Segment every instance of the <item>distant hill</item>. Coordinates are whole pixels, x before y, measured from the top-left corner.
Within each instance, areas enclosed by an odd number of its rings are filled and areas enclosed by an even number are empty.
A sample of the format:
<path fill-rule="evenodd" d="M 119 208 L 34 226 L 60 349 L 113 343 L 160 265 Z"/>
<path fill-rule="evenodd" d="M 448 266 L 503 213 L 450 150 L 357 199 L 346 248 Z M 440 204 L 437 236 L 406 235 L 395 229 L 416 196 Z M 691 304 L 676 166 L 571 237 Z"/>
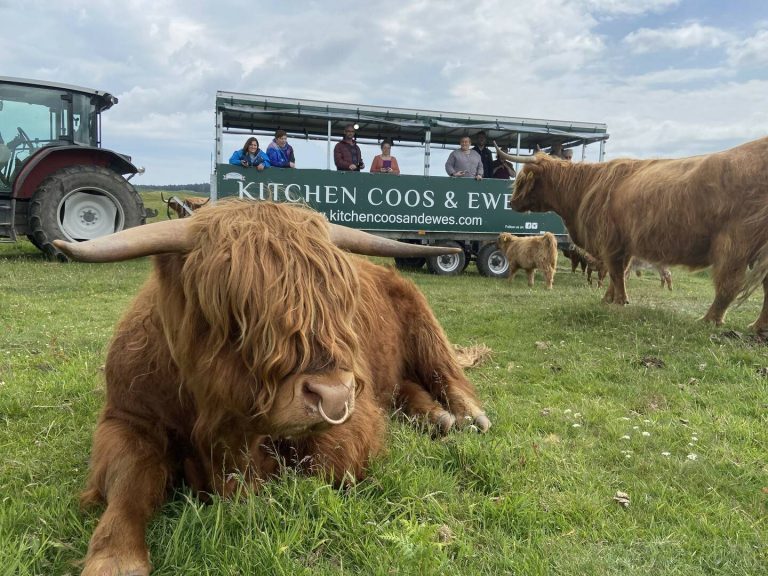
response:
<path fill-rule="evenodd" d="M 138 192 L 159 191 L 180 192 L 185 191 L 205 195 L 210 195 L 210 183 L 198 183 L 194 184 L 174 185 L 134 185 Z"/>

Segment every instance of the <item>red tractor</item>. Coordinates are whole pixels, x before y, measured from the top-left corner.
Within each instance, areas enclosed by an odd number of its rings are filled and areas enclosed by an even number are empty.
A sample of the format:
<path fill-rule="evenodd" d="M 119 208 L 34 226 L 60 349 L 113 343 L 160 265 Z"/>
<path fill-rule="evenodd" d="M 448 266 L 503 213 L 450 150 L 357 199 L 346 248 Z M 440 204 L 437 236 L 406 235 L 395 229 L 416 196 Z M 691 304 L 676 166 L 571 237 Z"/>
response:
<path fill-rule="evenodd" d="M 146 216 L 142 199 L 128 180 L 142 171 L 133 164 L 128 156 L 101 148 L 101 112 L 117 103 L 117 98 L 108 93 L 81 87 L 0 76 L 0 241 L 14 241 L 23 234 L 51 259 L 66 259 L 52 244 L 53 240 L 83 241 L 142 224 Z"/>

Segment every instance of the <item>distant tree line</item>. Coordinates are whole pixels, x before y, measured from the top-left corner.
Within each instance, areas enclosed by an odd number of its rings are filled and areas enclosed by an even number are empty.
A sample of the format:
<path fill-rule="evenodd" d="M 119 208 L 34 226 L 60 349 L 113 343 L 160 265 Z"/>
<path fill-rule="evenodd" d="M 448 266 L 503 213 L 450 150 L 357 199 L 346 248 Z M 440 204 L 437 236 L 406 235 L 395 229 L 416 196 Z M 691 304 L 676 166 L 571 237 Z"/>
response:
<path fill-rule="evenodd" d="M 135 185 L 135 188 L 139 191 L 164 191 L 177 192 L 182 191 L 193 192 L 205 195 L 210 195 L 210 183 L 198 183 L 194 184 L 174 185 Z"/>

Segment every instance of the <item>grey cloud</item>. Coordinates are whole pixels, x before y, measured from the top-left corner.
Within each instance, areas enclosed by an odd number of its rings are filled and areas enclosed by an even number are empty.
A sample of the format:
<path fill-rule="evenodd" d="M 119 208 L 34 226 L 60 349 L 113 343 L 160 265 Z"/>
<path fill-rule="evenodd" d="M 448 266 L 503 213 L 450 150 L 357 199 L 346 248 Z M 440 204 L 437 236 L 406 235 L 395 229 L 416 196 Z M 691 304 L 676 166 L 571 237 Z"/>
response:
<path fill-rule="evenodd" d="M 703 25 L 697 22 L 692 22 L 682 26 L 651 29 L 643 28 L 632 32 L 624 38 L 624 42 L 634 52 L 638 54 L 652 52 L 657 52 L 670 49 L 677 50 L 704 48 L 717 48 L 727 45 L 735 39 L 733 34 L 724 30 L 715 27 Z"/>
<path fill-rule="evenodd" d="M 121 103 L 105 115 L 105 145 L 130 154 L 148 169 L 143 181 L 150 183 L 179 183 L 208 180 L 214 133 L 214 100 L 216 89 L 438 110 L 606 122 L 612 135 L 608 154 L 655 155 L 684 155 L 737 138 L 747 139 L 760 130 L 767 132 L 763 101 L 766 87 L 761 80 L 750 82 L 739 74 L 739 67 L 754 66 L 752 74 L 759 77 L 764 37 L 759 30 L 743 41 L 714 28 L 689 29 L 688 37 L 673 28 L 656 29 L 658 36 L 639 30 L 631 38 L 664 46 L 670 56 L 662 68 L 635 55 L 636 44 L 608 35 L 610 19 L 632 24 L 638 15 L 658 14 L 679 4 L 677 0 L 592 0 L 582 3 L 559 0 L 542 0 L 524 7 L 504 0 L 391 2 L 378 9 L 369 4 L 340 2 L 264 3 L 235 2 L 222 7 L 199 0 L 185 3 L 127 0 L 118 8 L 102 2 L 29 3 L 24 11 L 0 4 L 0 19 L 9 33 L 0 37 L 0 67 L 1 73 L 86 85 L 116 93 Z M 679 62 L 672 59 L 676 45 L 707 46 L 706 33 L 721 41 L 722 63 Z M 711 71 L 731 65 L 727 77 Z M 56 46 L 56 58 L 39 46 Z M 406 164 L 418 167 L 418 158 Z"/>

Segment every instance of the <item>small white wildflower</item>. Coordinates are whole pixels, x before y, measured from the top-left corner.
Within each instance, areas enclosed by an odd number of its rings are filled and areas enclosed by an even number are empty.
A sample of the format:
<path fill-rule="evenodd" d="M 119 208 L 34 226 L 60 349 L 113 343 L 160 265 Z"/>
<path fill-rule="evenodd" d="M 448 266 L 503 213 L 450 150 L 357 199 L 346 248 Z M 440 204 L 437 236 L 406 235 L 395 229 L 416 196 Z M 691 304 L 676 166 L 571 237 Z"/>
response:
<path fill-rule="evenodd" d="M 565 412 L 563 413 L 568 414 L 572 412 L 572 410 L 571 409 L 567 409 L 563 411 Z"/>
<path fill-rule="evenodd" d="M 628 435 L 625 435 L 621 437 L 621 439 L 625 440 L 629 440 L 632 438 Z"/>
<path fill-rule="evenodd" d="M 670 453 L 671 452 L 665 451 L 661 453 L 662 455 L 663 456 L 668 457 L 672 454 Z"/>
<path fill-rule="evenodd" d="M 576 418 L 580 418 L 581 417 L 581 413 L 574 413 L 574 417 Z"/>
<path fill-rule="evenodd" d="M 643 422 L 647 424 L 647 423 L 651 423 L 651 421 L 647 419 L 644 419 Z"/>
<path fill-rule="evenodd" d="M 631 458 L 631 454 L 627 453 L 629 454 L 625 454 L 625 458 Z"/>
<path fill-rule="evenodd" d="M 577 428 L 581 427 L 581 424 L 577 423 L 575 423 L 571 425 L 573 426 L 571 427 Z"/>
<path fill-rule="evenodd" d="M 633 426 L 633 430 L 639 430 L 639 426 Z"/>
<path fill-rule="evenodd" d="M 688 445 L 689 446 L 693 447 L 694 445 L 695 447 L 695 444 L 691 442 L 689 442 Z"/>
<path fill-rule="evenodd" d="M 694 436 L 692 436 L 691 439 L 692 442 L 696 442 L 698 441 L 698 437 Z"/>
<path fill-rule="evenodd" d="M 698 456 L 694 453 L 691 453 L 687 455 L 687 459 L 693 461 L 697 460 Z"/>
<path fill-rule="evenodd" d="M 630 418 L 628 417 L 622 417 L 621 419 L 625 421 L 630 421 Z"/>
<path fill-rule="evenodd" d="M 647 437 L 651 435 L 650 432 L 646 431 L 643 431 L 642 434 L 643 436 Z"/>

